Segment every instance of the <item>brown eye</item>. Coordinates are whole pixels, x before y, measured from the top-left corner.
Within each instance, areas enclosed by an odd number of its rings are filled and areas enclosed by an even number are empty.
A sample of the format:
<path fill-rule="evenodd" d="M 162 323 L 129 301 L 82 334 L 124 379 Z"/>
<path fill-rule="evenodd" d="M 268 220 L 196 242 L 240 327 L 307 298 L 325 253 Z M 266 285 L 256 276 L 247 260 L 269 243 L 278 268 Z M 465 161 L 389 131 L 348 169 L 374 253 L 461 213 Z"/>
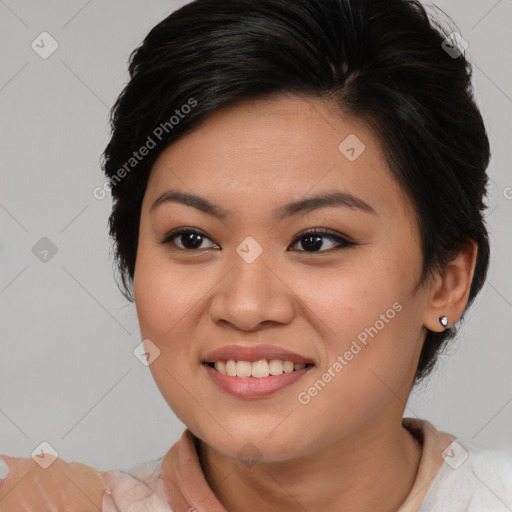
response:
<path fill-rule="evenodd" d="M 321 229 L 316 229 L 301 233 L 294 241 L 294 245 L 300 242 L 304 250 L 303 252 L 324 252 L 330 249 L 338 249 L 356 245 L 349 241 L 344 237 L 340 235 L 323 228 Z M 333 247 L 327 247 L 327 249 L 323 248 L 325 244 L 325 239 L 335 242 Z"/>
<path fill-rule="evenodd" d="M 325 252 L 331 249 L 339 249 L 356 245 L 355 243 L 348 241 L 344 236 L 323 228 L 321 229 L 313 229 L 302 233 L 296 237 L 292 245 L 300 243 L 303 249 L 297 249 L 301 252 Z M 168 233 L 161 244 L 166 245 L 172 244 L 180 250 L 191 251 L 201 250 L 211 248 L 219 249 L 220 247 L 214 243 L 208 247 L 202 245 L 207 241 L 212 241 L 204 232 L 190 228 L 182 228 Z M 327 239 L 334 246 L 325 248 Z"/>
<path fill-rule="evenodd" d="M 211 240 L 203 232 L 189 228 L 181 229 L 169 233 L 161 243 L 164 245 L 174 244 L 178 249 L 187 250 L 195 250 L 209 248 L 207 247 L 201 247 L 205 240 Z M 214 249 L 219 247 L 215 244 L 213 244 Z"/>

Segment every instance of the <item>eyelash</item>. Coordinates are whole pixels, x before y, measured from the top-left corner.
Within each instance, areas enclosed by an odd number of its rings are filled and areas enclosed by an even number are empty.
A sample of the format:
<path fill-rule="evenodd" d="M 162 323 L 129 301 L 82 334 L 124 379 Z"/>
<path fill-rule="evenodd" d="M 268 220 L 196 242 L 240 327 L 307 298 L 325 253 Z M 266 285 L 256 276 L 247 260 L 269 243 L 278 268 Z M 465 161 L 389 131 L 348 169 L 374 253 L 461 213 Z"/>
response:
<path fill-rule="evenodd" d="M 317 251 L 293 250 L 297 252 L 316 253 L 330 252 L 329 251 L 355 246 L 356 244 L 350 241 L 345 237 L 338 234 L 325 228 L 314 228 L 300 233 L 293 241 L 292 246 L 297 244 L 302 239 L 308 236 L 315 235 L 319 235 L 323 237 L 339 243 L 340 244 L 330 249 Z M 193 233 L 201 236 L 210 239 L 204 232 L 193 228 L 180 228 L 167 234 L 161 244 L 164 245 L 174 244 L 173 240 L 181 235 Z M 179 247 L 175 247 L 179 250 L 190 252 L 197 252 L 206 249 L 188 249 Z"/>

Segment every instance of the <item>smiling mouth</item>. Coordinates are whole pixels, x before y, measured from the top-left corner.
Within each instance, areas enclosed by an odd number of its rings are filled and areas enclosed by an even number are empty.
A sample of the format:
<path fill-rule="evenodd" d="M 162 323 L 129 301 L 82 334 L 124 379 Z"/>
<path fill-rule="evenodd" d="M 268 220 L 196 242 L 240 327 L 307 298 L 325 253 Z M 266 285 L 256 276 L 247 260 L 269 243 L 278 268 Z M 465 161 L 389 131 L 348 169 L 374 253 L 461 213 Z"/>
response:
<path fill-rule="evenodd" d="M 313 367 L 314 363 L 295 363 L 292 361 L 272 359 L 271 360 L 263 359 L 256 361 L 249 361 L 229 359 L 227 360 L 221 360 L 213 362 L 207 362 L 206 364 L 221 374 L 229 377 L 252 378 L 262 378 L 270 376 L 276 376 L 294 372 Z"/>

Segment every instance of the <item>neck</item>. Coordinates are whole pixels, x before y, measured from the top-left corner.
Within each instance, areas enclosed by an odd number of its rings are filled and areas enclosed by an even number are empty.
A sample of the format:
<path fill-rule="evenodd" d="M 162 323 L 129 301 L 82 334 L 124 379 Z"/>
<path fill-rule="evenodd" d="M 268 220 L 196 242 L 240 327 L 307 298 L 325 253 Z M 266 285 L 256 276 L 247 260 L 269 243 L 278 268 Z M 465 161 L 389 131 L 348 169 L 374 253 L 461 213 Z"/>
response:
<path fill-rule="evenodd" d="M 386 422 L 379 418 L 350 435 L 340 439 L 319 451 L 301 457 L 279 462 L 260 462 L 250 467 L 222 456 L 203 443 L 199 443 L 198 453 L 206 480 L 228 512 L 240 512 L 248 510 L 265 510 L 269 512 L 284 512 L 302 510 L 313 512 L 329 510 L 359 512 L 379 510 L 383 512 L 398 510 L 405 500 L 415 480 L 421 456 L 421 447 L 408 430 L 401 425 L 401 418 Z"/>

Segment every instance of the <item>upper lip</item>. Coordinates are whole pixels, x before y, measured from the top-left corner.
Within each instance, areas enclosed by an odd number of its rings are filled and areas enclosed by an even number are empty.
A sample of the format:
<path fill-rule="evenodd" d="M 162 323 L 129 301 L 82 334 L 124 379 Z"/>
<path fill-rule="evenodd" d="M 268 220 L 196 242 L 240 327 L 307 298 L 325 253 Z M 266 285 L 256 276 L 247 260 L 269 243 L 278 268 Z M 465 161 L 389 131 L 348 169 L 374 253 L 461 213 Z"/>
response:
<path fill-rule="evenodd" d="M 287 361 L 291 361 L 295 363 L 305 363 L 303 364 L 314 363 L 311 359 L 306 358 L 296 353 L 276 346 L 268 345 L 255 345 L 251 346 L 241 345 L 227 345 L 214 350 L 208 353 L 205 358 L 204 362 L 210 363 L 222 360 L 229 360 L 229 359 L 253 362 L 263 359 L 271 360 L 273 359 Z"/>

